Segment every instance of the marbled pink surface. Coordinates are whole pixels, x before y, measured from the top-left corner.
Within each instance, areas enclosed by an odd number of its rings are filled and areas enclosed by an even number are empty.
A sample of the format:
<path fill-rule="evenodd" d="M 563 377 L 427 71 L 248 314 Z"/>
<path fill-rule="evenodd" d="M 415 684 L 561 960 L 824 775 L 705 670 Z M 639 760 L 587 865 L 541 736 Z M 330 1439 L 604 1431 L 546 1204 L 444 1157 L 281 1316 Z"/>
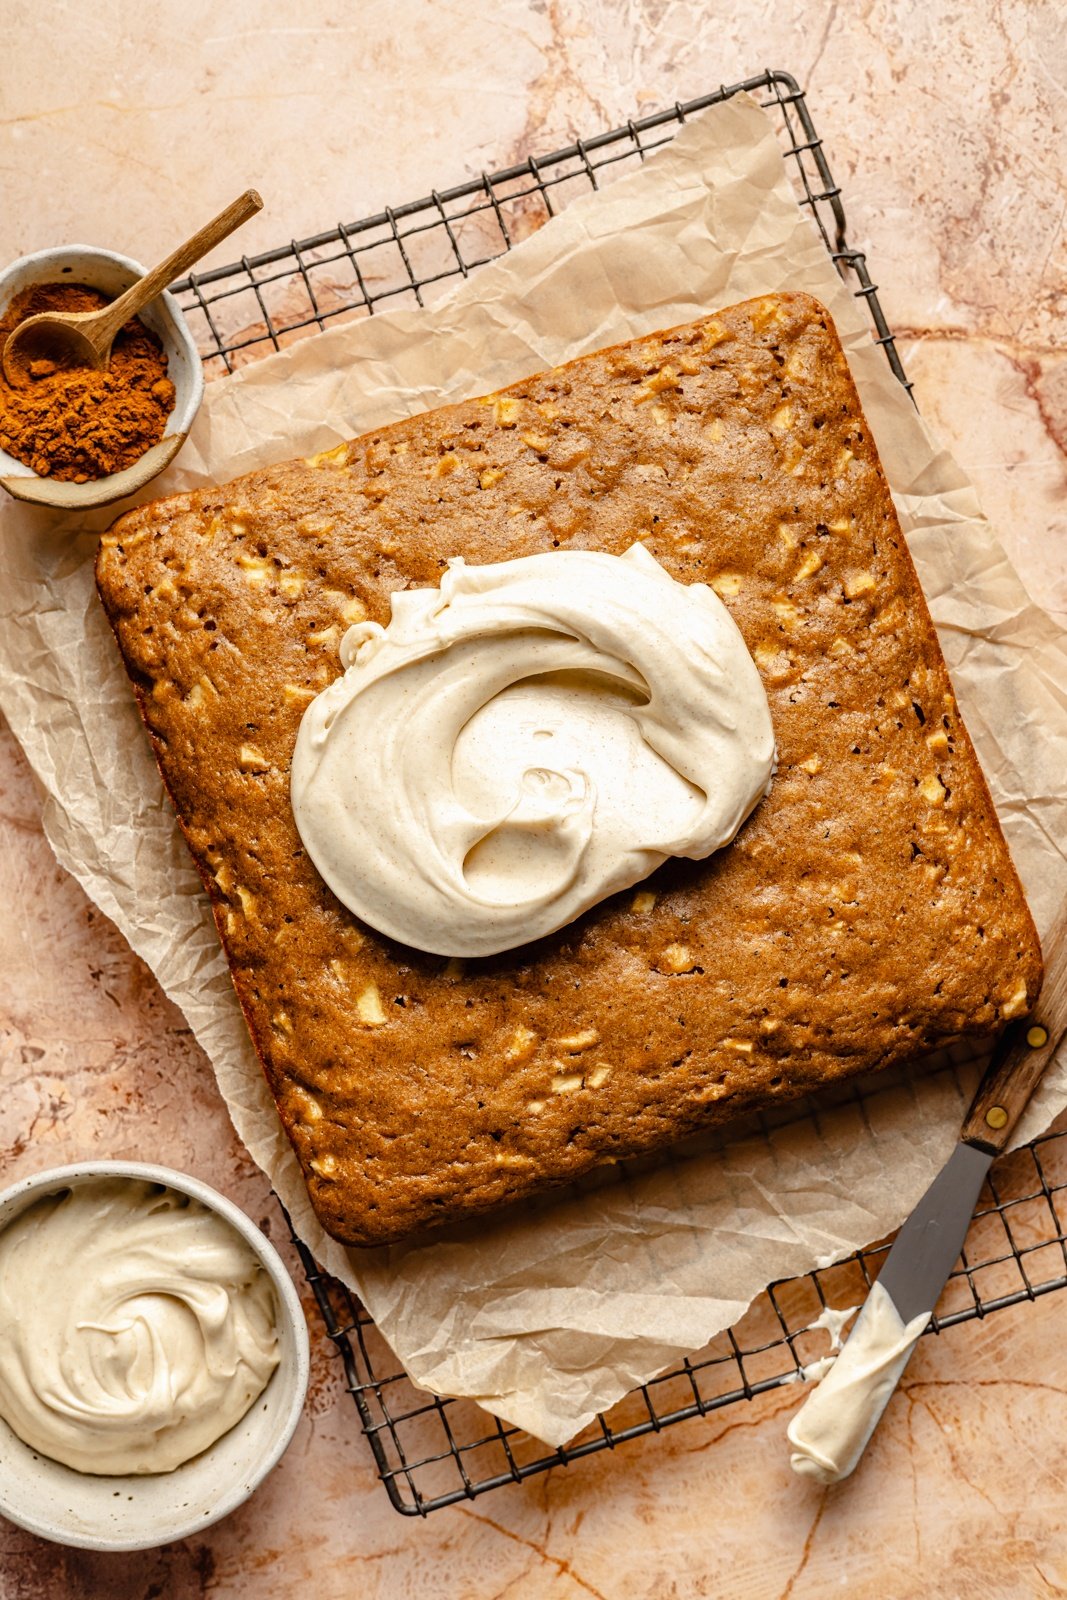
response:
<path fill-rule="evenodd" d="M 241 240 L 249 252 L 406 198 L 773 65 L 791 70 L 804 85 L 847 204 L 853 241 L 866 246 L 924 411 L 976 478 L 984 503 L 1035 596 L 1066 610 L 1067 300 L 1067 11 L 1055 0 L 736 1 L 728 12 L 689 0 L 380 0 L 342 8 L 315 0 L 285 10 L 264 0 L 172 0 L 146 11 L 129 0 L 104 0 L 92 9 L 8 8 L 0 133 L 4 194 L 0 256 L 71 240 L 110 244 L 148 261 L 251 181 L 268 202 Z M 252 1502 L 199 1540 L 144 1554 L 98 1558 L 47 1546 L 0 1522 L 0 1595 L 5 1600 L 160 1597 L 459 1597 L 463 1600 L 822 1597 L 1024 1597 L 1067 1592 L 1067 1294 L 1058 1294 L 924 1341 L 865 1463 L 852 1483 L 826 1494 L 791 1478 L 782 1429 L 799 1396 L 790 1388 L 421 1521 L 400 1519 L 387 1503 L 316 1320 L 314 1370 L 307 1413 L 287 1458 Z M 234 1139 L 209 1066 L 147 972 L 49 855 L 31 777 L 7 732 L 0 739 L 0 871 L 8 912 L 0 921 L 0 1137 L 6 1181 L 52 1163 L 104 1155 L 161 1160 L 212 1181 L 279 1233 L 265 1183 Z"/>

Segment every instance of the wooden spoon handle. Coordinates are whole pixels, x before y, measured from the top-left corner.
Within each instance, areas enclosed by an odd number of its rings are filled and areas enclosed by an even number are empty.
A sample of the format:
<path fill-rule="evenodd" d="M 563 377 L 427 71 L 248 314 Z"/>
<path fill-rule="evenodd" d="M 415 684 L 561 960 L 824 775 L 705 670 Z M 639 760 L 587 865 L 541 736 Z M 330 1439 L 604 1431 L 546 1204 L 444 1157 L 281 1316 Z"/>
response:
<path fill-rule="evenodd" d="M 91 335 L 93 344 L 100 350 L 106 350 L 123 324 L 163 291 L 167 286 L 262 208 L 262 199 L 254 189 L 249 189 L 114 301 L 94 324 Z"/>
<path fill-rule="evenodd" d="M 1067 1029 L 1067 905 L 1065 901 L 1043 943 L 1046 967 L 1044 981 L 1037 1005 L 1030 1016 L 1010 1024 L 1001 1036 L 962 1127 L 961 1140 L 997 1154 L 1004 1149 L 1044 1070 Z"/>

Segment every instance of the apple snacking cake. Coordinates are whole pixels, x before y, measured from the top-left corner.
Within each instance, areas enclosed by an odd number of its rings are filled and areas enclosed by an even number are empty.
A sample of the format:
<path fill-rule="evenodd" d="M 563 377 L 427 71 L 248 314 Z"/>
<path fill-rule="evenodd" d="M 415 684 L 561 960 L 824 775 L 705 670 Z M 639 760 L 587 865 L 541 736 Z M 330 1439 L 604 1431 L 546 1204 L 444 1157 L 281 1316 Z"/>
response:
<path fill-rule="evenodd" d="M 843 353 L 827 311 L 807 295 L 781 293 L 583 358 L 488 396 L 402 421 L 320 455 L 258 471 L 235 482 L 143 506 L 123 516 L 101 542 L 96 577 L 168 790 L 209 896 L 250 1032 L 322 1224 L 340 1241 L 370 1246 L 478 1214 L 569 1180 L 598 1163 L 664 1147 L 687 1133 L 968 1035 L 988 1034 L 1032 1006 L 1041 980 L 1040 946 L 953 691 Z M 636 888 L 605 901 L 554 935 L 495 957 L 462 962 L 420 953 L 362 926 L 330 893 L 303 851 L 290 806 L 289 767 L 308 703 L 340 673 L 339 641 L 355 620 L 387 621 L 394 591 L 437 584 L 450 557 L 482 564 L 560 548 L 622 552 L 638 539 L 677 580 L 712 584 L 737 622 L 767 689 L 779 753 L 773 787 L 730 846 L 701 862 L 671 860 Z"/>

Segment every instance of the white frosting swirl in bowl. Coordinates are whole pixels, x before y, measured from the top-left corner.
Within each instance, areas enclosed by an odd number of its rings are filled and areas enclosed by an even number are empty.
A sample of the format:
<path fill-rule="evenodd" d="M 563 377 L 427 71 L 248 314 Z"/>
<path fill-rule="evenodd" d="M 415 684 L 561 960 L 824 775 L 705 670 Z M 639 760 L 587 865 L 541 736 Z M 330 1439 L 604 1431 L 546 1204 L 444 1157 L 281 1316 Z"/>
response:
<path fill-rule="evenodd" d="M 554 932 L 609 895 L 639 881 L 671 855 L 700 860 L 730 841 L 769 785 L 774 764 L 774 737 L 766 694 L 741 635 L 718 597 L 704 584 L 678 584 L 639 543 L 620 557 L 592 551 L 557 551 L 475 568 L 452 560 L 439 587 L 394 593 L 389 627 L 367 622 L 351 628 L 340 645 L 345 673 L 307 707 L 292 764 L 291 795 L 298 831 L 313 862 L 337 897 L 370 927 L 421 950 L 459 958 L 493 955 Z"/>
<path fill-rule="evenodd" d="M 269 1277 L 234 1228 L 222 1217 L 175 1190 L 132 1178 L 88 1180 L 37 1201 L 0 1232 L 0 1414 L 28 1446 L 79 1471 L 109 1476 L 168 1472 L 208 1447 L 238 1422 L 265 1387 L 279 1359 L 273 1293 Z"/>

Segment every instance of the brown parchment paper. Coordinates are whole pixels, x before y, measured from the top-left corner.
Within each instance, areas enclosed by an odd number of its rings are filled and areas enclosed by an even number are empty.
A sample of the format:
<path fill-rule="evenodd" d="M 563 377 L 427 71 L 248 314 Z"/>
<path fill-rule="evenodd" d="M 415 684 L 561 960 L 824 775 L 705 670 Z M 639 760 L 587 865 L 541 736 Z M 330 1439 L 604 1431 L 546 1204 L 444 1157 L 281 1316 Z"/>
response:
<path fill-rule="evenodd" d="M 873 1090 L 861 1108 L 848 1102 L 762 1132 L 751 1127 L 648 1169 L 602 1174 L 565 1199 L 427 1241 L 373 1252 L 348 1252 L 321 1233 L 251 1049 L 206 905 L 161 786 L 91 580 L 95 533 L 114 513 L 74 525 L 8 505 L 0 541 L 0 701 L 43 789 L 45 829 L 58 857 L 154 970 L 212 1060 L 237 1130 L 322 1263 L 356 1290 L 414 1381 L 437 1392 L 468 1396 L 553 1445 L 567 1440 L 598 1411 L 732 1323 L 768 1282 L 833 1260 L 891 1230 L 910 1208 L 954 1142 L 962 1103 L 957 1073 L 942 1070 Z M 507 384 L 543 367 L 769 290 L 805 287 L 833 311 L 928 595 L 961 704 L 1041 926 L 1067 887 L 1067 635 L 1025 593 L 958 466 L 932 439 L 892 376 L 810 222 L 798 210 L 772 128 L 754 102 L 741 96 L 691 122 L 641 169 L 580 201 L 505 258 L 480 270 L 432 310 L 389 314 L 324 333 L 210 387 L 189 444 L 153 493 L 185 489 L 326 446 L 397 417 Z M 1018 1137 L 1027 1140 L 1067 1105 L 1067 1067 L 1060 1059 L 1035 1098 Z"/>

